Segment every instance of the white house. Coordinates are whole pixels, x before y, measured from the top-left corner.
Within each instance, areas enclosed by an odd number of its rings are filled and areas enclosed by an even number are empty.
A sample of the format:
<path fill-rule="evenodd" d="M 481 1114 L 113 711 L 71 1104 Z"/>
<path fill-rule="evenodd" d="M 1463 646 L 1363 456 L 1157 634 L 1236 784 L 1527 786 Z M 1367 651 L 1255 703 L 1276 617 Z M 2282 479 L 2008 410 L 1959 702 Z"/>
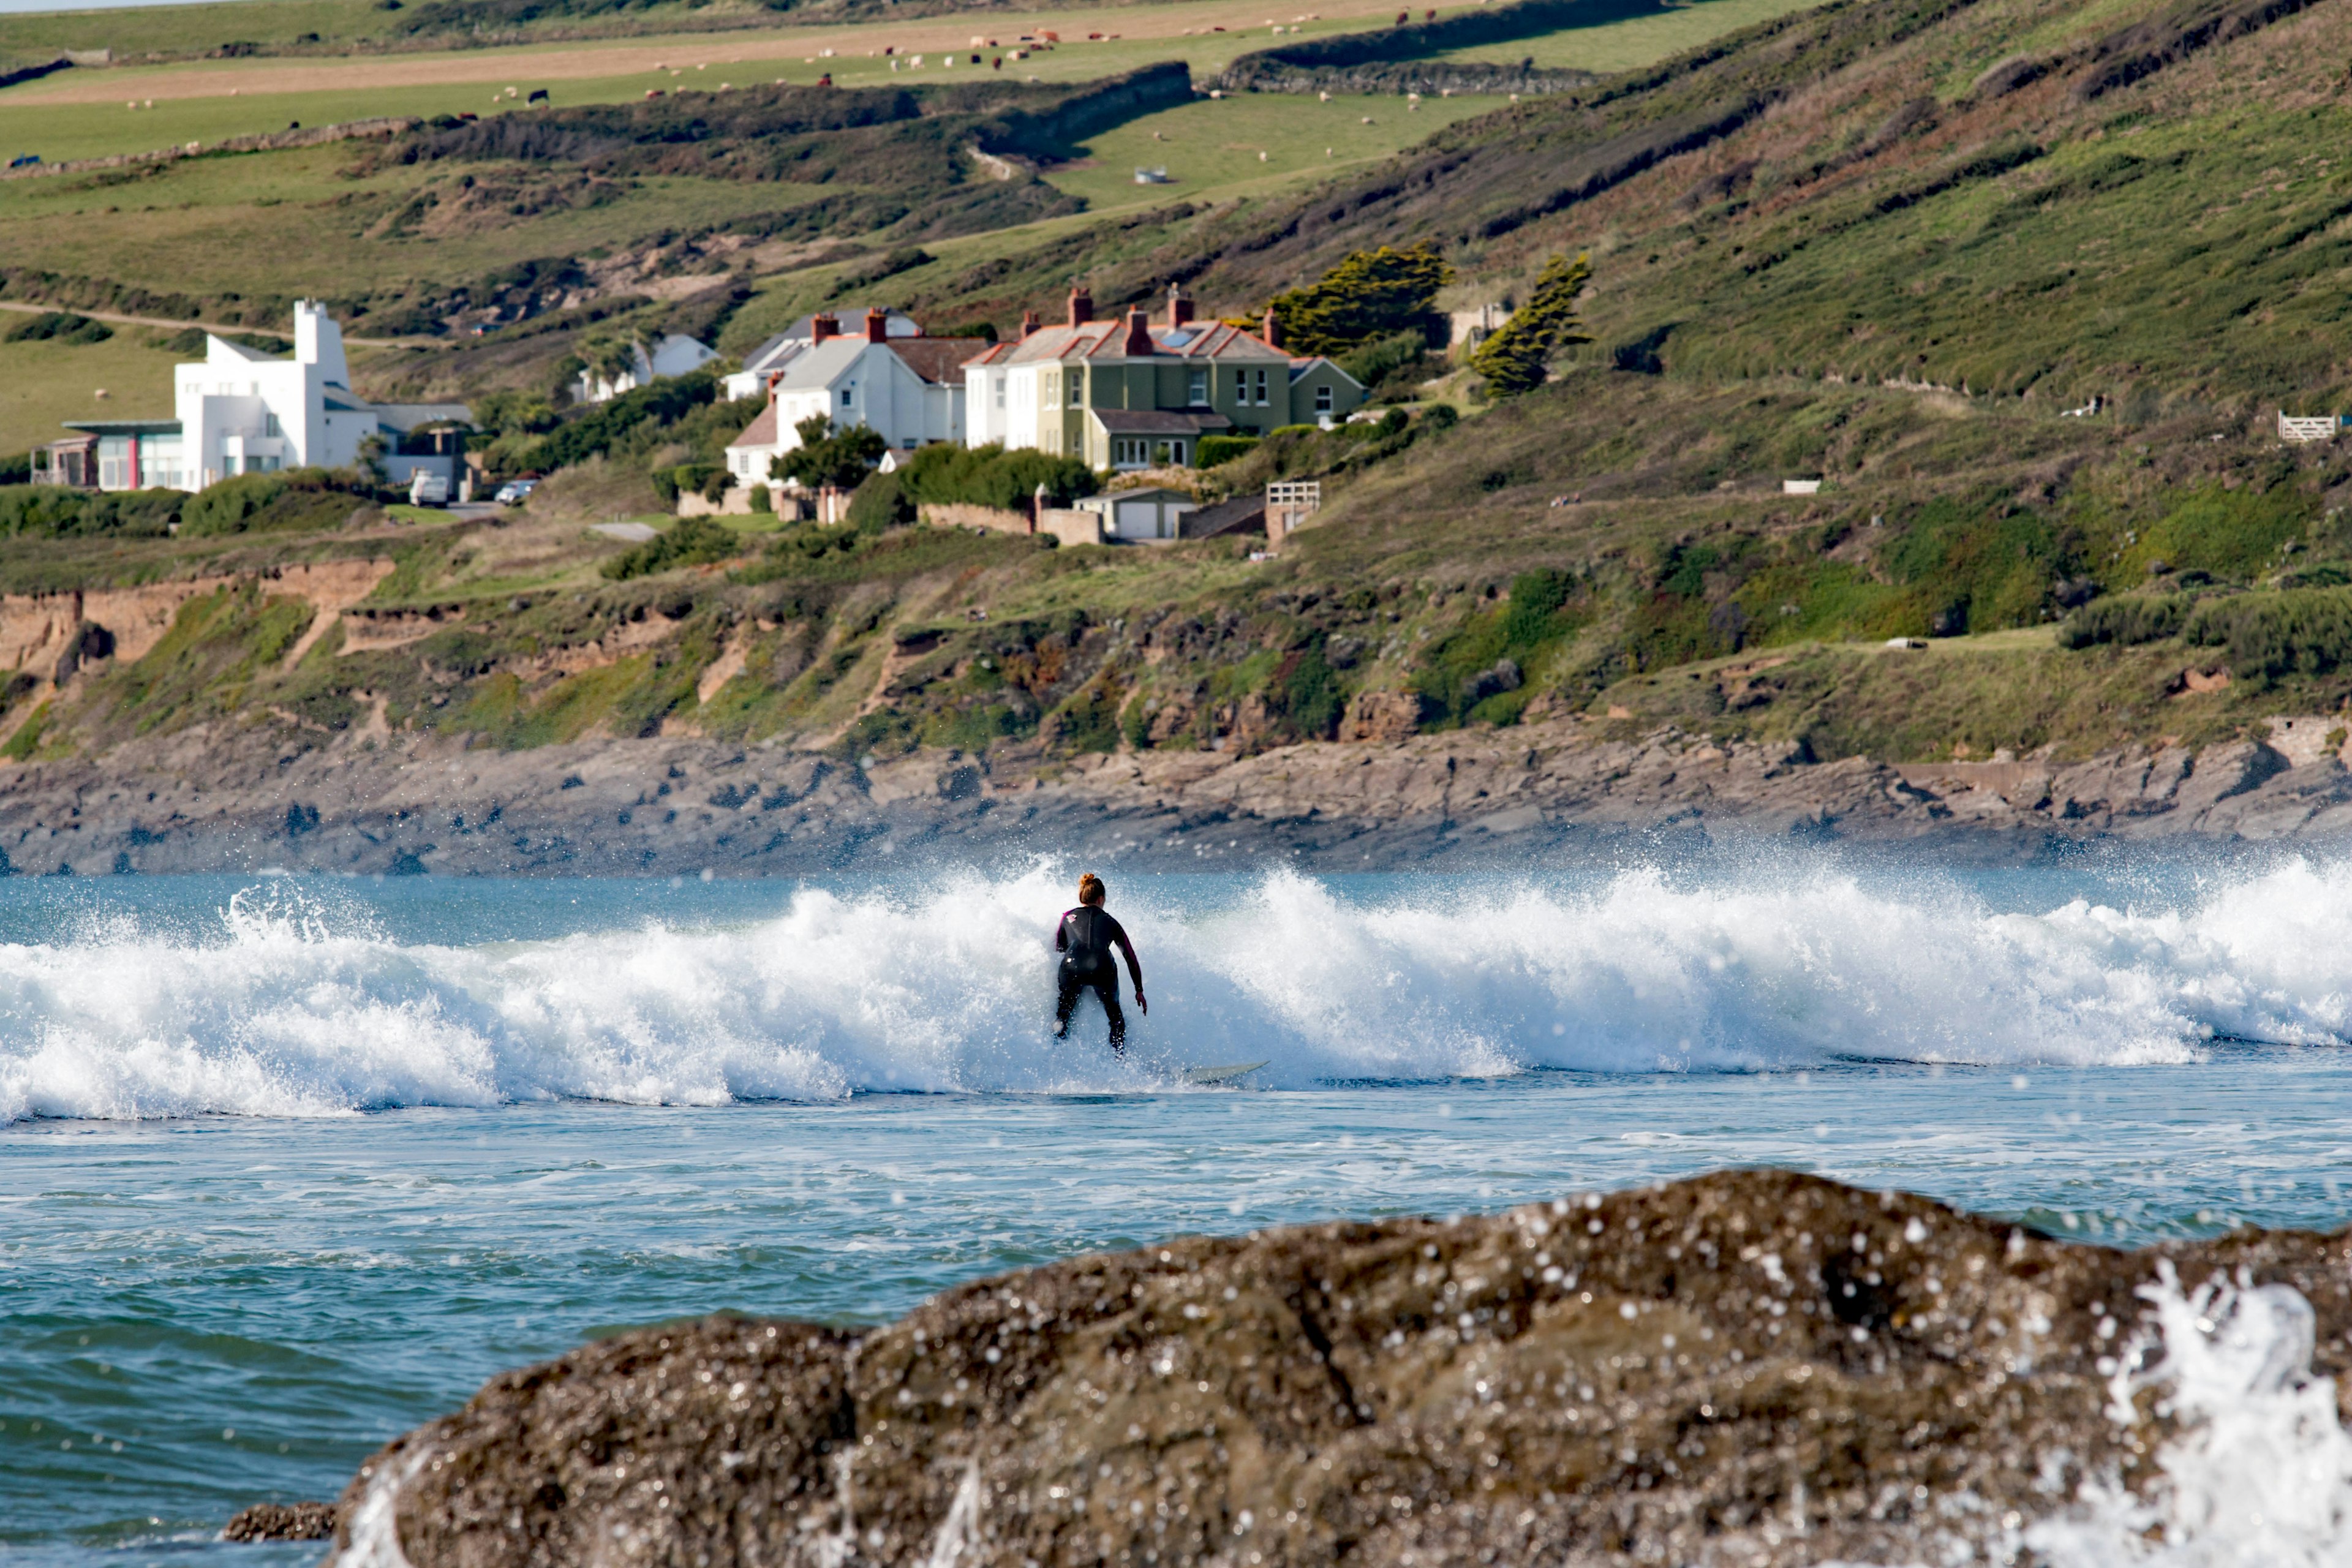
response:
<path fill-rule="evenodd" d="M 868 310 L 862 335 L 841 335 L 835 317 L 821 314 L 814 319 L 812 343 L 769 376 L 769 404 L 726 450 L 728 466 L 739 487 L 767 481 L 772 460 L 801 445 L 796 425 L 814 415 L 825 415 L 835 426 L 870 426 L 894 451 L 911 451 L 931 442 L 964 439 L 963 363 L 978 346 L 969 340 L 891 335 L 887 316 L 879 310 Z"/>
<path fill-rule="evenodd" d="M 742 368 L 721 378 L 725 395 L 730 402 L 760 395 L 773 374 L 781 371 L 814 343 L 816 314 L 803 316 L 744 355 Z M 887 335 L 892 339 L 921 337 L 921 328 L 915 319 L 894 308 L 884 308 Z M 871 313 L 869 310 L 831 313 L 836 321 L 844 315 L 859 321 Z"/>
<path fill-rule="evenodd" d="M 36 479 L 115 490 L 161 487 L 194 490 L 234 476 L 304 467 L 345 468 L 357 464 L 371 437 L 383 440 L 382 461 L 394 482 L 404 482 L 418 469 L 440 474 L 456 485 L 463 445 L 457 434 L 424 426 L 467 423 L 470 412 L 464 405 L 373 405 L 352 394 L 340 330 L 318 302 L 296 302 L 294 354 L 289 359 L 268 355 L 209 335 L 205 361 L 174 366 L 174 420 L 68 421 L 78 435 L 37 451 Z"/>
<path fill-rule="evenodd" d="M 612 374 L 584 370 L 574 382 L 574 401 L 603 403 L 650 384 L 654 379 L 684 375 L 702 367 L 719 356 L 710 348 L 696 340 L 678 334 L 667 334 L 656 340 L 649 349 L 641 341 L 630 343 L 631 367 Z"/>

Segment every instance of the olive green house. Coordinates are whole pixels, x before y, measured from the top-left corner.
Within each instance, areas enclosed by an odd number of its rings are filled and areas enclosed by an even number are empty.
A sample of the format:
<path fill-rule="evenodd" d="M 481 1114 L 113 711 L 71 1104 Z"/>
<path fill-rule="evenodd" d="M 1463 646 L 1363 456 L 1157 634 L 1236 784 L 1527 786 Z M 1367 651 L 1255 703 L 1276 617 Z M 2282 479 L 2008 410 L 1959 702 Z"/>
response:
<path fill-rule="evenodd" d="M 1270 313 L 1260 334 L 1220 321 L 1195 321 L 1191 300 L 1171 289 L 1165 321 L 1156 325 L 1140 308 L 1116 321 L 1094 321 L 1090 295 L 1083 289 L 1071 292 L 1067 324 L 1045 328 L 1030 316 L 1018 341 L 1001 343 L 966 362 L 966 442 L 1078 456 L 1098 470 L 1194 465 L 1201 437 L 1223 434 L 1258 435 L 1287 425 L 1339 422 L 1364 400 L 1364 388 L 1328 358 L 1291 356 L 1281 350 Z"/>

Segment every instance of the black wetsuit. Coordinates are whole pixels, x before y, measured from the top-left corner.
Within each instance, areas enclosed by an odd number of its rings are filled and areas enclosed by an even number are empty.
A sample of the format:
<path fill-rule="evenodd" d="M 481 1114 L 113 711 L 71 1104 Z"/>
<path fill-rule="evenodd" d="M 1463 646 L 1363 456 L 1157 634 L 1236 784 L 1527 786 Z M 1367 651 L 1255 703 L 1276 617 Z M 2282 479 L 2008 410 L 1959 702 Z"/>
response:
<path fill-rule="evenodd" d="M 1083 905 L 1064 914 L 1055 935 L 1055 947 L 1063 955 L 1058 974 L 1055 1027 L 1056 1038 L 1065 1035 L 1081 993 L 1091 988 L 1101 1001 L 1108 1019 L 1110 1047 L 1116 1054 L 1123 1054 L 1127 1026 L 1118 994 L 1118 969 L 1112 948 L 1123 954 L 1135 990 L 1141 992 L 1139 965 L 1129 938 L 1118 921 L 1097 906 Z"/>

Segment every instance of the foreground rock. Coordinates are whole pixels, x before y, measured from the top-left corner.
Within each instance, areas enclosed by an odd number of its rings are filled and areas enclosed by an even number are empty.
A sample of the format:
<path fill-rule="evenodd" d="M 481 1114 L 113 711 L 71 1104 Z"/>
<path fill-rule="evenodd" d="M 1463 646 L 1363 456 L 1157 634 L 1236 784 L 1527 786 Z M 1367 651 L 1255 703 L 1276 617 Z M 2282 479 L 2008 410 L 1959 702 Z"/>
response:
<path fill-rule="evenodd" d="M 1062 1263 L 955 1289 L 865 1335 L 790 1322 L 716 1319 L 632 1332 L 492 1382 L 465 1407 L 378 1452 L 344 1494 L 343 1563 L 445 1568 L 515 1564 L 1383 1564 L 1954 1561 L 1958 1546 L 2004 1553 L 2090 1476 L 2146 1487 L 2172 1427 L 2147 1390 L 2126 1422 L 2109 1413 L 2109 1381 L 2165 1262 L 2191 1288 L 2216 1274 L 2292 1286 L 2315 1309 L 2318 1368 L 2339 1376 L 2352 1359 L 2352 1238 L 2280 1233 L 2135 1254 L 2057 1243 L 1906 1195 L 1868 1194 L 1797 1175 L 1751 1172 L 1561 1202 L 1482 1219 L 1312 1226 Z"/>
<path fill-rule="evenodd" d="M 225 1541 L 242 1543 L 272 1542 L 324 1540 L 333 1536 L 339 1520 L 336 1506 L 313 1500 L 289 1504 L 260 1503 L 248 1506 L 231 1518 L 221 1534 Z"/>
<path fill-rule="evenodd" d="M 242 723 L 196 726 L 97 756 L 0 767 L 0 869 L 31 874 L 296 869 L 380 873 L 740 875 L 899 865 L 925 856 L 1078 852 L 1141 866 L 1243 863 L 1280 852 L 1310 868 L 1347 870 L 1528 862 L 1530 858 L 1614 857 L 1629 837 L 1665 835 L 1685 842 L 1783 838 L 1872 844 L 1930 842 L 1986 858 L 2025 859 L 2095 839 L 2323 840 L 2352 834 L 2352 777 L 2312 720 L 2263 743 L 2109 753 L 2075 765 L 2037 761 L 1888 765 L 1860 757 L 1820 761 L 1797 746 L 1714 742 L 1668 729 L 1632 740 L 1610 725 L 1556 719 L 1503 730 L 1289 746 L 1244 757 L 1182 750 L 1052 763 L 1032 743 L 974 757 L 936 751 L 881 761 L 675 738 L 590 742 L 509 752 L 380 730 L 326 736 Z"/>

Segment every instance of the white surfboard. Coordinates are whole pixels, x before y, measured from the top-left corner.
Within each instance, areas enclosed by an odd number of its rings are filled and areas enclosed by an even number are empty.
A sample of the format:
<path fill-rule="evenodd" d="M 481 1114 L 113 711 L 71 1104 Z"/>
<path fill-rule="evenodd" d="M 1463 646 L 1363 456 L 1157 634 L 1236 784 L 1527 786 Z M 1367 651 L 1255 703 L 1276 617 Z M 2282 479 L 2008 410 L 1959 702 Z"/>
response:
<path fill-rule="evenodd" d="M 1182 1068 L 1180 1075 L 1183 1082 L 1194 1085 L 1208 1086 L 1230 1083 L 1269 1064 L 1267 1060 L 1217 1066 L 1200 1066 Z"/>

